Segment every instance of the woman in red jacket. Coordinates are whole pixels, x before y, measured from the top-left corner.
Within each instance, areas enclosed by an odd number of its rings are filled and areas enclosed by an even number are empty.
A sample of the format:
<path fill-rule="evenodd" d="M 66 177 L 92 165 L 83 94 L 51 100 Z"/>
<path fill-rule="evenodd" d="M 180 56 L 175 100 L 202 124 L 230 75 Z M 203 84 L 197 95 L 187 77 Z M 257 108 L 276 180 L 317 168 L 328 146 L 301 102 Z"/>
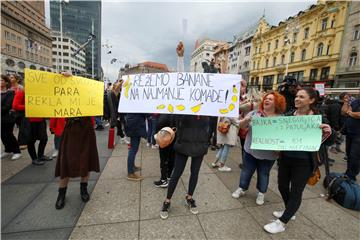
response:
<path fill-rule="evenodd" d="M 44 161 L 51 161 L 52 159 L 45 156 L 44 153 L 48 138 L 46 130 L 46 123 L 45 119 L 41 118 L 27 118 L 30 123 L 29 129 L 23 126 L 20 131 L 22 130 L 29 130 L 30 132 L 29 136 L 25 140 L 29 154 L 32 160 L 32 164 L 38 166 L 44 164 Z M 17 91 L 14 98 L 13 104 L 12 106 L 14 110 L 19 111 L 25 111 L 25 95 L 24 91 Z M 35 146 L 35 142 L 39 140 L 38 151 L 36 154 Z"/>
<path fill-rule="evenodd" d="M 57 157 L 58 155 L 61 139 L 62 134 L 65 126 L 65 118 L 51 118 L 50 121 L 50 130 L 53 134 L 54 132 L 54 146 L 55 150 L 52 155 L 53 158 Z"/>

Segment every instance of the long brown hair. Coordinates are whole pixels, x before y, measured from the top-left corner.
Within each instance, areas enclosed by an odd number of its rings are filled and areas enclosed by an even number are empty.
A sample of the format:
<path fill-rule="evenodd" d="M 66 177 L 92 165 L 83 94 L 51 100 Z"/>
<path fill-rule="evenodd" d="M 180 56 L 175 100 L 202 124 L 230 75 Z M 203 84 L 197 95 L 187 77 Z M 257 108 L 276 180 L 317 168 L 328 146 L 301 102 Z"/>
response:
<path fill-rule="evenodd" d="M 316 105 L 318 105 L 318 101 L 319 99 L 317 91 L 313 88 L 311 87 L 303 87 L 299 90 L 304 90 L 308 95 L 310 99 L 314 99 L 314 102 L 309 106 L 310 108 L 314 114 L 318 114 L 319 112 L 318 106 Z"/>

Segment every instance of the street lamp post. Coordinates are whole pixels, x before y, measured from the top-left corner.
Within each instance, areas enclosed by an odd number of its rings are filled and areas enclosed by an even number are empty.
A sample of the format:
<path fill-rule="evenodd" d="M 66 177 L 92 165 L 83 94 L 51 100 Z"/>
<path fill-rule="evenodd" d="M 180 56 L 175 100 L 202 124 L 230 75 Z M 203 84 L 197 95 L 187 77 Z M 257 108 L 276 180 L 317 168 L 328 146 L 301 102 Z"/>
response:
<path fill-rule="evenodd" d="M 59 4 L 60 10 L 60 14 L 59 12 L 60 16 L 59 15 L 60 19 L 60 37 L 61 45 L 60 43 L 61 49 L 61 65 L 60 63 L 59 68 L 60 72 L 59 70 L 60 73 L 63 68 L 63 34 L 62 17 L 62 10 L 63 6 L 67 3 L 69 3 L 69 0 L 60 0 L 60 6 Z"/>

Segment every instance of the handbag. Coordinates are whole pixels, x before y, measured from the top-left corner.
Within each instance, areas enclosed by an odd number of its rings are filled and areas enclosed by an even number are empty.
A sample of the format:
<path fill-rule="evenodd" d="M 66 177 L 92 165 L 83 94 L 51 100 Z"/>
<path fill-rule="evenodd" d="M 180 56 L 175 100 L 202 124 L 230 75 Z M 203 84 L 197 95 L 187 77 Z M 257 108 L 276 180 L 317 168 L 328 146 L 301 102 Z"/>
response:
<path fill-rule="evenodd" d="M 318 166 L 313 173 L 311 177 L 310 176 L 307 182 L 307 184 L 312 186 L 316 185 L 316 184 L 321 178 L 321 174 Z M 319 163 L 320 165 L 320 159 L 319 152 L 316 153 L 317 160 Z"/>
<path fill-rule="evenodd" d="M 217 128 L 218 131 L 223 134 L 227 134 L 229 132 L 230 126 L 231 124 L 228 122 L 219 122 Z"/>

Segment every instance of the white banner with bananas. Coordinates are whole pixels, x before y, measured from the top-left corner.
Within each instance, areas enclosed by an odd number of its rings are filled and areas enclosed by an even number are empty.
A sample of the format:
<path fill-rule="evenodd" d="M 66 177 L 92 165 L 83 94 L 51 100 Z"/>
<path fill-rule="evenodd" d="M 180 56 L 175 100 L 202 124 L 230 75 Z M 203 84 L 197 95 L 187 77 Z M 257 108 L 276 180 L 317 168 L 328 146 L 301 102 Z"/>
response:
<path fill-rule="evenodd" d="M 178 72 L 174 73 L 154 73 L 129 75 L 123 76 L 124 83 L 123 84 L 119 107 L 118 111 L 124 113 L 151 113 L 174 114 L 200 115 L 217 116 L 238 117 L 239 113 L 239 99 L 241 75 L 225 74 L 199 73 L 187 72 Z"/>

